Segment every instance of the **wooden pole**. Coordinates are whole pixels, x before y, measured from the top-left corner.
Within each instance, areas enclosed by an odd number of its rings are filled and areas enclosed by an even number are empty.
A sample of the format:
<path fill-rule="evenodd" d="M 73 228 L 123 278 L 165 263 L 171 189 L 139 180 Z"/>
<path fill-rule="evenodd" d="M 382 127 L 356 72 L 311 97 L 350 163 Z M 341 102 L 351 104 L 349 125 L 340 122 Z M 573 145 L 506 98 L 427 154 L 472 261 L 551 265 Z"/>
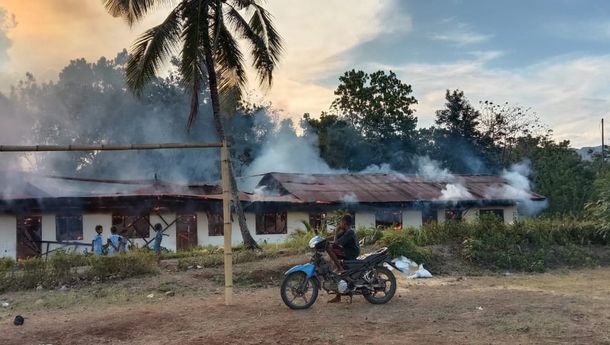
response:
<path fill-rule="evenodd" d="M 605 148 L 604 129 L 604 118 L 602 118 L 601 121 L 601 136 L 602 142 L 601 151 L 601 155 L 602 167 L 604 166 L 605 160 Z"/>
<path fill-rule="evenodd" d="M 0 145 L 0 152 L 44 152 L 67 151 L 115 151 L 138 150 L 174 149 L 203 148 L 221 148 L 223 143 L 162 143 L 160 144 L 111 144 L 89 145 L 44 145 L 20 146 Z"/>
<path fill-rule="evenodd" d="M 221 170 L 223 199 L 223 212 L 224 248 L 224 262 L 225 284 L 225 305 L 233 305 L 232 253 L 232 230 L 230 202 L 231 200 L 231 182 L 229 174 L 229 153 L 226 141 L 223 141 L 221 151 Z"/>

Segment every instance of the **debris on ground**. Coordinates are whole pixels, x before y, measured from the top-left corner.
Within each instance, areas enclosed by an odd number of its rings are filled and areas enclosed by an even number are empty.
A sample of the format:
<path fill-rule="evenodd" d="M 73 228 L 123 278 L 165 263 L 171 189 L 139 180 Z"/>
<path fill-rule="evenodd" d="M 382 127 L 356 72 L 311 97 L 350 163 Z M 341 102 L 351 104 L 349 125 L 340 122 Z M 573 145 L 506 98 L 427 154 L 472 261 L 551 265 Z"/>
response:
<path fill-rule="evenodd" d="M 0 304 L 2 307 L 6 308 L 10 307 L 10 303 L 6 302 L 7 301 L 2 301 Z"/>
<path fill-rule="evenodd" d="M 146 297 L 150 299 L 153 298 L 154 298 L 154 294 L 150 294 L 146 296 Z"/>
<path fill-rule="evenodd" d="M 428 278 L 433 277 L 431 273 L 423 267 L 423 264 L 418 264 L 412 260 L 409 259 L 403 256 L 400 257 L 393 260 L 392 261 L 397 268 L 409 278 Z"/>
<path fill-rule="evenodd" d="M 418 264 L 411 260 L 403 256 L 400 257 L 393 260 L 392 261 L 396 267 L 410 279 L 417 278 L 431 278 L 432 274 L 427 270 L 423 266 L 423 264 Z"/>
<path fill-rule="evenodd" d="M 13 322 L 15 326 L 22 326 L 24 323 L 25 318 L 20 315 L 17 315 L 14 320 L 14 322 Z"/>
<path fill-rule="evenodd" d="M 166 293 L 165 291 L 165 296 L 166 296 L 170 297 L 175 296 L 175 292 L 173 291 L 167 291 Z"/>

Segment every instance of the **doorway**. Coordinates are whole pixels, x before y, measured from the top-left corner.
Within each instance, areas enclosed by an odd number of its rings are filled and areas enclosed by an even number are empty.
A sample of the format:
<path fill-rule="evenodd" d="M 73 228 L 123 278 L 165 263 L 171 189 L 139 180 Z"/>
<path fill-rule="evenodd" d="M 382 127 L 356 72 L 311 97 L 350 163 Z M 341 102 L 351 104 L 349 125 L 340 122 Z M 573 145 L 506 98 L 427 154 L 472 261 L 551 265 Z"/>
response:
<path fill-rule="evenodd" d="M 17 259 L 23 259 L 31 257 L 40 256 L 42 246 L 41 242 L 42 238 L 42 231 L 41 226 L 42 220 L 42 216 L 21 215 L 16 217 L 17 223 L 16 229 L 17 233 Z"/>
<path fill-rule="evenodd" d="M 193 213 L 194 214 L 178 214 L 176 221 L 176 236 L 177 240 L 176 245 L 176 250 L 186 250 L 190 248 L 194 247 L 198 245 L 197 231 L 197 215 Z"/>

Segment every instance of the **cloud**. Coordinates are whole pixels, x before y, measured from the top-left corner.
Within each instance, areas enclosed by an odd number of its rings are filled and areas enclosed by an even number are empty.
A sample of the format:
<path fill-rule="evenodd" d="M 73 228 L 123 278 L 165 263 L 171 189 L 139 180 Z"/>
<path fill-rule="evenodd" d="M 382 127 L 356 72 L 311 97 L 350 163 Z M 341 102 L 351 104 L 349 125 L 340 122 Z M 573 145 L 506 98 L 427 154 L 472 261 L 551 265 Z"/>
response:
<path fill-rule="evenodd" d="M 462 46 L 463 45 L 469 45 L 482 43 L 487 41 L 494 36 L 490 35 L 483 34 L 476 32 L 472 29 L 471 25 L 464 23 L 455 23 L 451 29 L 438 33 L 432 34 L 432 39 L 441 41 L 445 41 L 451 43 Z"/>
<path fill-rule="evenodd" d="M 341 54 L 362 43 L 375 38 L 384 33 L 403 33 L 411 30 L 411 19 L 408 14 L 396 10 L 398 0 L 381 1 L 377 0 L 361 0 L 357 2 L 338 0 L 278 0 L 267 2 L 267 7 L 274 17 L 278 30 L 285 39 L 285 51 L 274 79 L 275 83 L 266 96 L 271 99 L 275 106 L 296 119 L 306 112 L 315 113 L 321 109 L 327 109 L 333 98 L 332 90 L 318 81 L 340 73 L 346 69 L 349 63 Z"/>
<path fill-rule="evenodd" d="M 548 124 L 554 131 L 556 140 L 569 139 L 574 146 L 596 145 L 599 140 L 599 120 L 610 107 L 610 101 L 607 97 L 610 91 L 610 55 L 599 56 L 559 57 L 517 70 L 489 67 L 488 60 L 479 58 L 444 64 L 416 64 L 390 65 L 370 64 L 371 69 L 392 69 L 404 80 L 413 85 L 415 95 L 418 100 L 417 111 L 421 127 L 433 124 L 434 111 L 444 106 L 445 89 L 461 89 L 475 106 L 479 101 L 490 100 L 496 102 L 507 101 L 529 107 L 538 113 L 544 123 Z"/>
<path fill-rule="evenodd" d="M 8 36 L 8 32 L 15 27 L 17 23 L 14 15 L 10 15 L 4 8 L 0 7 L 0 68 L 5 67 L 8 62 L 8 49 L 11 47 L 12 43 L 11 39 Z"/>

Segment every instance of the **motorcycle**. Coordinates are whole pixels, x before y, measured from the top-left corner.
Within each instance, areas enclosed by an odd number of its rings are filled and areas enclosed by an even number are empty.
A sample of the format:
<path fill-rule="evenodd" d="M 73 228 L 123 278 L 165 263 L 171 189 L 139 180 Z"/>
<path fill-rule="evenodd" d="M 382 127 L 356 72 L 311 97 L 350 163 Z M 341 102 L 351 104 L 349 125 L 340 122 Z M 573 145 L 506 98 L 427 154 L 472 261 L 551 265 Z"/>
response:
<path fill-rule="evenodd" d="M 384 304 L 389 302 L 395 294 L 397 286 L 396 279 L 389 267 L 395 267 L 390 258 L 387 248 L 382 248 L 357 260 L 343 260 L 344 271 L 337 273 L 332 270 L 330 264 L 323 258 L 323 253 L 331 250 L 329 241 L 319 236 L 314 236 L 309 243 L 309 247 L 313 249 L 314 253 L 309 263 L 295 266 L 286 272 L 282 283 L 280 293 L 283 301 L 290 309 L 306 309 L 314 304 L 318 296 L 319 290 L 323 289 L 330 294 L 336 294 L 349 297 L 351 301 L 353 295 L 361 295 L 369 302 L 373 304 Z"/>

